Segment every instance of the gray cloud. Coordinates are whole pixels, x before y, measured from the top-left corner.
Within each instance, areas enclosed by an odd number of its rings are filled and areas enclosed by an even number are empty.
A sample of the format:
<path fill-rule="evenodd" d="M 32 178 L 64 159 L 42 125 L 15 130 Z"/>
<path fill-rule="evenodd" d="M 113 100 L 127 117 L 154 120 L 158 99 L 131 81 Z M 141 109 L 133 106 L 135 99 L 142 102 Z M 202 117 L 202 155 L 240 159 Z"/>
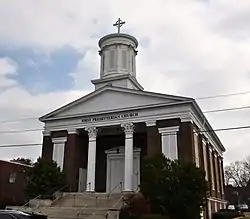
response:
<path fill-rule="evenodd" d="M 137 61 L 137 78 L 146 90 L 195 97 L 209 96 L 218 94 L 233 93 L 249 90 L 250 54 L 249 29 L 246 22 L 249 18 L 248 11 L 250 5 L 249 1 L 244 1 L 240 4 L 236 1 L 206 1 L 195 1 L 191 0 L 179 1 L 164 0 L 150 1 L 120 1 L 110 0 L 102 2 L 94 0 L 87 5 L 84 1 L 77 0 L 72 3 L 65 0 L 35 2 L 30 0 L 24 4 L 11 0 L 3 0 L 0 4 L 5 4 L 0 7 L 0 44 L 16 47 L 28 47 L 49 52 L 67 44 L 81 52 L 88 48 L 88 52 L 78 64 L 75 71 L 70 73 L 74 79 L 76 88 L 82 92 L 51 93 L 40 95 L 31 95 L 17 84 L 0 96 L 0 114 L 7 118 L 23 116 L 40 115 L 70 100 L 74 99 L 82 93 L 89 92 L 89 80 L 99 77 L 99 60 L 97 42 L 102 35 L 115 31 L 111 24 L 119 17 L 127 21 L 122 30 L 137 37 L 140 43 Z M 235 159 L 242 159 L 247 155 L 248 143 L 250 139 L 249 130 L 217 132 L 228 151 L 225 154 L 225 162 L 229 162 Z M 249 124 L 249 110 L 242 110 L 238 111 L 206 114 L 209 120 L 214 128 L 237 126 Z M 243 95 L 214 99 L 200 100 L 199 104 L 203 110 L 250 105 L 249 95 Z M 7 135 L 0 142 L 4 143 L 9 142 L 13 143 L 28 142 L 40 142 L 42 133 L 38 132 L 31 135 L 20 134 L 11 136 Z M 42 127 L 40 123 L 30 123 L 26 121 L 16 124 L 15 128 L 23 128 Z M 7 153 L 7 148 L 2 157 L 10 157 L 13 151 Z M 31 152 L 36 157 L 41 151 Z M 7 126 L 0 129 L 10 129 L 15 127 Z M 89 75 L 87 79 L 85 72 Z"/>

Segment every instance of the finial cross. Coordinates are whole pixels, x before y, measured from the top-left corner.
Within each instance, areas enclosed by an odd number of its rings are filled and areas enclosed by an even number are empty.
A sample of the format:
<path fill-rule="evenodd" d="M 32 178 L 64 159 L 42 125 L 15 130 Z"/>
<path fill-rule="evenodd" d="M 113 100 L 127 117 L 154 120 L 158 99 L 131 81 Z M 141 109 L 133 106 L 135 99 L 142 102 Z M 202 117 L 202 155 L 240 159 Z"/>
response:
<path fill-rule="evenodd" d="M 123 24 L 125 24 L 124 20 L 123 22 L 119 17 L 115 24 L 112 25 L 115 26 L 118 28 L 118 33 L 120 33 L 120 29 Z"/>

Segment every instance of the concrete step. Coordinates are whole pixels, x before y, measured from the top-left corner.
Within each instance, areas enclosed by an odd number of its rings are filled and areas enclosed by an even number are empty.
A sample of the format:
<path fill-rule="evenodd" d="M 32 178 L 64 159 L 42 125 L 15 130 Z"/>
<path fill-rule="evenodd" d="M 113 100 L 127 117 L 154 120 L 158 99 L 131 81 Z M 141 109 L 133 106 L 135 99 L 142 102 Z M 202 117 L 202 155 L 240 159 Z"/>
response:
<path fill-rule="evenodd" d="M 65 193 L 62 198 L 57 201 L 53 204 L 54 206 L 67 207 L 95 207 L 110 208 L 116 204 L 121 198 L 122 195 L 121 194 L 117 195 L 113 195 L 108 197 L 105 193 L 105 195 L 101 194 L 77 194 Z"/>
<path fill-rule="evenodd" d="M 10 207 L 14 210 L 20 210 L 25 212 L 29 212 L 40 213 L 48 216 L 48 219 L 72 219 L 76 218 L 81 219 L 106 219 L 107 214 L 108 215 L 108 219 L 116 219 L 117 217 L 118 209 L 112 210 L 105 208 L 86 208 L 66 207 L 46 207 L 34 209 L 30 208 L 22 208 L 15 206 Z"/>

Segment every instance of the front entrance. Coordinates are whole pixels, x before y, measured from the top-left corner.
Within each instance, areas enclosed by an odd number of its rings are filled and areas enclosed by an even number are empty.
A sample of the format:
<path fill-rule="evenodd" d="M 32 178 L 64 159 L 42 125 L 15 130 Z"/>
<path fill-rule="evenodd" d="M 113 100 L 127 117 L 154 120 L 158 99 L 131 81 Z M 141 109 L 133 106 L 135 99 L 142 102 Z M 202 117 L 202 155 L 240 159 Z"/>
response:
<path fill-rule="evenodd" d="M 123 191 L 124 179 L 124 173 L 125 163 L 124 165 L 125 157 L 124 146 L 120 146 L 120 147 L 113 148 L 106 151 L 105 152 L 107 156 L 107 167 L 106 188 L 106 192 L 111 193 L 120 193 Z M 134 148 L 133 153 L 134 157 L 133 168 L 133 191 L 137 190 L 140 183 L 140 149 L 138 148 Z"/>

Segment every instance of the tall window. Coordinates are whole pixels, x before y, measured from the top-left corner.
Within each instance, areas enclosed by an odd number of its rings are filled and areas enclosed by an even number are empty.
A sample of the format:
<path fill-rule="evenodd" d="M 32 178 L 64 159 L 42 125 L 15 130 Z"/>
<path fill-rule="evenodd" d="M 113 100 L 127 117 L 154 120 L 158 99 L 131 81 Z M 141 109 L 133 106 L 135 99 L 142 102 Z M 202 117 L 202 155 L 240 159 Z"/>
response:
<path fill-rule="evenodd" d="M 203 153 L 204 164 L 205 176 L 206 180 L 208 180 L 208 164 L 207 155 L 206 142 L 204 141 L 202 141 Z"/>
<path fill-rule="evenodd" d="M 195 162 L 197 167 L 201 166 L 200 165 L 199 152 L 199 136 L 197 132 L 194 132 L 194 143 L 195 157 Z"/>
<path fill-rule="evenodd" d="M 214 170 L 213 159 L 213 155 L 211 150 L 209 151 L 210 163 L 211 175 L 211 179 L 212 189 L 215 190 L 215 186 L 214 175 Z"/>
<path fill-rule="evenodd" d="M 115 66 L 115 50 L 111 50 L 110 53 L 110 58 L 109 56 L 110 60 L 110 69 L 113 69 Z"/>
<path fill-rule="evenodd" d="M 219 174 L 218 161 L 217 159 L 219 158 L 216 156 L 215 157 L 215 168 L 216 180 L 217 190 L 219 193 L 220 189 L 220 183 L 219 176 L 220 178 Z"/>
<path fill-rule="evenodd" d="M 132 54 L 131 63 L 131 68 L 132 68 L 131 70 L 133 73 L 134 69 L 134 58 Z"/>
<path fill-rule="evenodd" d="M 103 53 L 102 60 L 102 71 L 104 71 L 105 63 L 105 53 Z"/>
<path fill-rule="evenodd" d="M 122 51 L 122 67 L 123 69 L 127 69 L 127 51 Z"/>

